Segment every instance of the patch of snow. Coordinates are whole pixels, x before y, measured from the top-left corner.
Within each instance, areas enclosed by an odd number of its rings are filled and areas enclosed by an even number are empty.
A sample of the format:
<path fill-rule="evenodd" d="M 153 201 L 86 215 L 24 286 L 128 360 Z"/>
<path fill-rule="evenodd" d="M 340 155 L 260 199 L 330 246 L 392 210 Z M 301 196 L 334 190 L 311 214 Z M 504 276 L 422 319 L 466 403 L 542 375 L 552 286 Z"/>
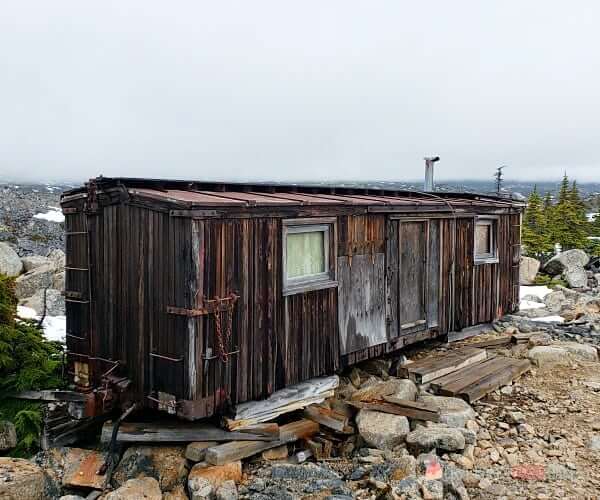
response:
<path fill-rule="evenodd" d="M 66 338 L 66 316 L 46 316 L 42 325 L 45 338 L 51 341 L 59 341 L 64 343 Z M 25 319 L 39 319 L 35 310 L 31 308 L 23 306 L 17 306 L 17 315 Z"/>
<path fill-rule="evenodd" d="M 547 295 L 553 291 L 546 286 L 520 286 L 520 299 L 528 295 L 532 295 L 536 296 L 542 300 Z"/>
<path fill-rule="evenodd" d="M 593 213 L 587 213 L 586 216 L 589 222 L 592 222 L 595 218 L 599 214 L 595 212 L 591 212 Z"/>
<path fill-rule="evenodd" d="M 27 307 L 23 306 L 18 306 L 17 308 L 17 312 L 18 316 L 24 319 L 36 319 L 37 315 L 36 311 L 32 308 Z"/>
<path fill-rule="evenodd" d="M 64 343 L 66 339 L 66 316 L 47 316 L 43 323 L 44 335 L 48 340 L 55 341 L 59 341 Z"/>
<path fill-rule="evenodd" d="M 562 323 L 565 321 L 563 317 L 559 316 L 548 316 L 546 317 L 532 318 L 532 321 L 536 322 L 549 323 Z"/>
<path fill-rule="evenodd" d="M 52 208 L 52 209 L 44 213 L 39 213 L 32 216 L 37 219 L 41 219 L 53 222 L 61 223 L 65 220 L 64 216 L 59 209 Z"/>
<path fill-rule="evenodd" d="M 545 307 L 545 304 L 537 302 L 535 302 L 527 300 L 522 300 L 520 303 L 519 309 L 521 310 L 525 310 L 543 308 Z"/>

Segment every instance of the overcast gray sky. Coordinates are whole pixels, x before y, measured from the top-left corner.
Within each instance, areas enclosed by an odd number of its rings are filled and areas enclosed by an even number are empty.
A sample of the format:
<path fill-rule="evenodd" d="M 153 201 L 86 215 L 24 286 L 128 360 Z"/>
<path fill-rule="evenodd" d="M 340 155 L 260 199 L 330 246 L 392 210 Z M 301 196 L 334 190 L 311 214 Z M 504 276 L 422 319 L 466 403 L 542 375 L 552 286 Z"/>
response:
<path fill-rule="evenodd" d="M 497 165 L 508 164 L 507 178 L 556 179 L 565 169 L 578 180 L 600 180 L 600 29 L 600 2 L 552 0 L 453 1 L 345 0 L 262 1 L 46 0 L 3 1 L 0 14 L 0 177 L 18 179 L 84 179 L 98 174 L 202 179 L 343 180 L 401 180 L 422 178 L 424 154 L 440 154 L 438 178 L 489 178 Z"/>

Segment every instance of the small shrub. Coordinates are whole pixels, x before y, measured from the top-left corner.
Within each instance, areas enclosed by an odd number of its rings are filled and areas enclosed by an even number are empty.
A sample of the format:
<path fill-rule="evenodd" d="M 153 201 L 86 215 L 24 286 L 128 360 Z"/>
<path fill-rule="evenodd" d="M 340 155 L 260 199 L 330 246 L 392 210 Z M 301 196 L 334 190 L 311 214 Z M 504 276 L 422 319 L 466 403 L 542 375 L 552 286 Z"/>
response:
<path fill-rule="evenodd" d="M 568 287 L 568 283 L 560 278 L 554 278 L 548 275 L 542 274 L 538 274 L 534 280 L 534 285 L 538 285 L 551 287 L 558 286 Z"/>
<path fill-rule="evenodd" d="M 39 404 L 15 399 L 10 396 L 25 390 L 38 390 L 60 388 L 64 384 L 61 376 L 62 356 L 62 347 L 60 343 L 47 341 L 44 337 L 42 330 L 35 321 L 17 318 L 17 300 L 14 294 L 14 280 L 0 274 L 0 417 L 14 422 L 19 440 L 17 448 L 12 455 L 25 456 L 35 451 L 39 443 L 42 420 Z"/>

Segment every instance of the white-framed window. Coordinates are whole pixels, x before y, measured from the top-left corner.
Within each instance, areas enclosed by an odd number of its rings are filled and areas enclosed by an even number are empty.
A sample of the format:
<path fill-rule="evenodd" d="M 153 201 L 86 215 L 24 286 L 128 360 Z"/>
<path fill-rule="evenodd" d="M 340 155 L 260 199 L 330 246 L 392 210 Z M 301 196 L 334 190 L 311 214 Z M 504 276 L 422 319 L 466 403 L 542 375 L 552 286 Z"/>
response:
<path fill-rule="evenodd" d="M 308 219 L 289 219 L 283 221 L 282 255 L 283 259 L 283 294 L 287 295 L 336 286 L 335 273 L 335 256 L 336 252 L 335 229 L 335 218 L 310 218 Z"/>
<path fill-rule="evenodd" d="M 475 263 L 493 263 L 498 262 L 497 241 L 497 219 L 491 218 L 480 217 L 476 219 L 475 226 L 474 251 Z"/>

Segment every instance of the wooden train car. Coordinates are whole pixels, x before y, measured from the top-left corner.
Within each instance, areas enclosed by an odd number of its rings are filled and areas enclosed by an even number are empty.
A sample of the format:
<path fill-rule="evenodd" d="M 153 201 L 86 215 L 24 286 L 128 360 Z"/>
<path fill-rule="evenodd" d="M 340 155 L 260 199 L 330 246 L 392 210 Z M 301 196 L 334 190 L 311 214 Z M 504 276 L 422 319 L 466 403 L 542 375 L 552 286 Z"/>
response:
<path fill-rule="evenodd" d="M 221 414 L 237 403 L 264 398 L 277 389 L 320 375 L 331 374 L 348 365 L 402 348 L 409 344 L 496 319 L 518 308 L 521 203 L 487 195 L 405 192 L 366 189 L 196 182 L 100 177 L 62 195 L 61 205 L 66 218 L 66 278 L 68 367 L 73 381 L 98 411 L 132 402 L 145 407 L 157 407 L 191 420 Z"/>

